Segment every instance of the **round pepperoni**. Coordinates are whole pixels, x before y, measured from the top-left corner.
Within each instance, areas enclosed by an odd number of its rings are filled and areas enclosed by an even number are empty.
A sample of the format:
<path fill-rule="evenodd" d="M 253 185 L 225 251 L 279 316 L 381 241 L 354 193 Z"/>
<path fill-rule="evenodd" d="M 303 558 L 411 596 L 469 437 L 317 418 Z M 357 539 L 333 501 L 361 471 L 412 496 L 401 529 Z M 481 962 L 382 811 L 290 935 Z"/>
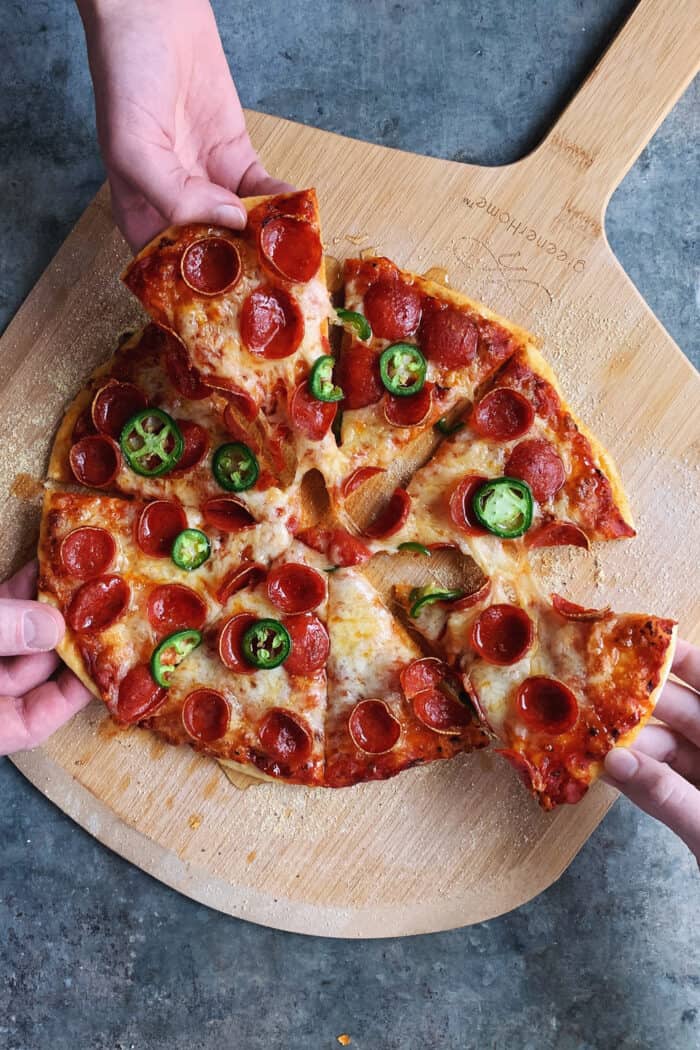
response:
<path fill-rule="evenodd" d="M 78 482 L 86 486 L 100 488 L 111 484 L 115 479 L 121 467 L 121 452 L 115 441 L 107 435 L 98 434 L 83 437 L 72 446 L 69 455 L 69 463 L 74 476 Z"/>
<path fill-rule="evenodd" d="M 407 397 L 396 397 L 388 393 L 384 403 L 384 414 L 387 421 L 390 425 L 398 427 L 406 427 L 417 426 L 425 422 L 431 413 L 432 405 L 433 384 L 427 382 L 420 391 Z"/>
<path fill-rule="evenodd" d="M 226 574 L 217 591 L 217 600 L 224 605 L 232 595 L 247 587 L 253 587 L 265 578 L 266 570 L 264 565 L 254 562 L 244 562 Z"/>
<path fill-rule="evenodd" d="M 488 479 L 482 475 L 470 475 L 465 476 L 456 486 L 452 492 L 449 501 L 449 515 L 452 522 L 463 532 L 468 535 L 485 535 L 488 531 L 478 522 L 473 507 L 473 498 L 478 490 Z"/>
<path fill-rule="evenodd" d="M 391 712 L 384 701 L 377 699 L 367 699 L 356 704 L 349 717 L 348 728 L 353 742 L 358 749 L 369 754 L 382 754 L 391 750 L 397 743 L 401 734 L 401 725 Z"/>
<path fill-rule="evenodd" d="M 533 623 L 525 611 L 517 606 L 503 603 L 491 605 L 482 611 L 472 626 L 471 643 L 476 652 L 489 663 L 503 666 L 515 663 L 522 658 L 532 645 L 534 634 Z"/>
<path fill-rule="evenodd" d="M 429 298 L 424 304 L 423 315 L 419 337 L 419 344 L 426 358 L 436 364 L 450 370 L 463 368 L 471 364 L 476 355 L 478 343 L 478 330 L 472 319 L 464 311 Z"/>
<path fill-rule="evenodd" d="M 167 698 L 167 689 L 160 687 L 152 678 L 149 667 L 143 663 L 132 668 L 126 675 L 120 684 L 116 708 L 116 717 L 121 722 L 129 724 L 135 723 L 147 716 L 154 714 Z"/>
<path fill-rule="evenodd" d="M 336 366 L 336 381 L 344 392 L 343 409 L 359 409 L 379 402 L 385 391 L 381 380 L 379 363 L 380 355 L 367 346 L 356 343 L 349 349 L 343 351 Z"/>
<path fill-rule="evenodd" d="M 359 539 L 342 528 L 331 529 L 327 552 L 332 565 L 343 567 L 361 564 L 368 560 L 371 556 L 369 548 Z"/>
<path fill-rule="evenodd" d="M 492 390 L 483 397 L 474 407 L 470 422 L 473 430 L 480 436 L 501 441 L 508 441 L 520 437 L 528 431 L 534 419 L 534 410 L 532 405 L 522 394 L 508 387 L 501 387 Z"/>
<path fill-rule="evenodd" d="M 312 749 L 312 738 L 310 730 L 299 716 L 280 708 L 273 708 L 264 717 L 258 729 L 258 737 L 263 750 L 276 761 L 287 766 L 299 765 L 308 758 Z"/>
<path fill-rule="evenodd" d="M 147 407 L 147 398 L 139 388 L 132 384 L 111 380 L 96 393 L 93 399 L 91 411 L 93 422 L 97 430 L 113 438 L 118 440 L 127 421 Z"/>
<path fill-rule="evenodd" d="M 287 280 L 298 283 L 309 282 L 318 271 L 322 261 L 322 246 L 317 229 L 310 223 L 302 219 L 286 215 L 269 219 L 262 224 L 259 234 L 259 249 L 262 260 L 271 270 Z"/>
<path fill-rule="evenodd" d="M 330 649 L 330 641 L 327 629 L 319 618 L 312 613 L 307 612 L 285 617 L 283 624 L 289 634 L 292 643 L 290 654 L 285 661 L 284 666 L 288 674 L 307 676 L 327 666 L 326 665 Z"/>
<path fill-rule="evenodd" d="M 60 545 L 59 556 L 63 571 L 70 575 L 85 579 L 105 573 L 115 559 L 117 550 L 114 538 L 103 528 L 86 526 L 75 529 L 65 536 Z"/>
<path fill-rule="evenodd" d="M 304 321 L 299 307 L 286 291 L 269 287 L 261 287 L 251 292 L 243 303 L 240 318 L 241 337 L 244 344 L 250 351 L 267 359 L 280 359 L 289 356 L 295 352 L 301 343 L 304 332 Z"/>
<path fill-rule="evenodd" d="M 315 399 L 310 392 L 308 381 L 304 381 L 296 387 L 290 402 L 290 414 L 293 425 L 308 438 L 315 441 L 320 440 L 328 433 L 334 421 L 338 407 L 337 403 L 325 402 Z"/>
<path fill-rule="evenodd" d="M 609 605 L 600 609 L 592 608 L 587 608 L 572 602 L 556 594 L 552 594 L 551 599 L 554 609 L 565 618 L 574 621 L 597 621 L 608 617 L 610 613 Z"/>
<path fill-rule="evenodd" d="M 232 497 L 215 497 L 206 501 L 202 508 L 202 514 L 205 521 L 209 526 L 216 528 L 222 532 L 235 533 L 242 531 L 255 525 L 255 520 L 250 512 L 241 501 Z"/>
<path fill-rule="evenodd" d="M 225 622 L 220 631 L 218 641 L 218 648 L 220 659 L 226 667 L 238 673 L 252 674 L 256 670 L 244 657 L 242 646 L 243 636 L 249 627 L 256 623 L 258 618 L 250 613 L 242 613 L 234 616 Z"/>
<path fill-rule="evenodd" d="M 240 279 L 242 271 L 241 259 L 236 245 L 230 240 L 222 237 L 212 236 L 195 240 L 185 251 L 181 260 L 181 275 L 188 287 L 199 294 L 207 296 L 219 295 L 230 290 Z"/>
<path fill-rule="evenodd" d="M 397 488 L 385 506 L 379 513 L 363 530 L 364 535 L 372 539 L 382 539 L 394 535 L 403 527 L 409 515 L 411 504 L 411 498 L 407 491 L 401 488 Z"/>
<path fill-rule="evenodd" d="M 269 572 L 267 583 L 267 592 L 269 600 L 282 611 L 290 614 L 312 611 L 326 598 L 326 581 L 316 570 L 304 564 L 288 562 Z"/>
<path fill-rule="evenodd" d="M 126 611 L 130 600 L 130 589 L 125 579 L 118 574 L 97 576 L 83 584 L 73 597 L 66 613 L 66 622 L 74 632 L 99 632 L 111 625 Z"/>
<path fill-rule="evenodd" d="M 457 733 L 465 726 L 472 722 L 472 717 L 469 709 L 463 704 L 448 689 L 430 688 L 416 694 L 412 699 L 411 703 L 414 713 L 420 722 L 435 732 L 449 734 Z"/>
<path fill-rule="evenodd" d="M 442 661 L 434 657 L 427 657 L 411 661 L 400 673 L 400 684 L 406 698 L 410 700 L 417 694 L 434 687 L 445 678 L 448 673 L 448 669 Z"/>
<path fill-rule="evenodd" d="M 164 331 L 165 340 L 163 350 L 163 357 L 168 377 L 178 393 L 188 400 L 202 400 L 211 394 L 211 388 L 202 381 L 199 371 L 190 364 L 187 352 L 181 341 L 171 333 Z"/>
<path fill-rule="evenodd" d="M 363 485 L 369 479 L 385 472 L 384 468 L 372 467 L 359 467 L 354 471 L 342 482 L 341 491 L 343 498 L 347 498 L 350 494 Z"/>
<path fill-rule="evenodd" d="M 182 711 L 182 719 L 184 727 L 188 734 L 196 740 L 203 743 L 211 743 L 222 738 L 226 733 L 229 727 L 230 717 L 230 706 L 223 694 L 211 689 L 203 688 L 194 691 L 186 697 Z"/>
<path fill-rule="evenodd" d="M 576 698 L 570 689 L 560 681 L 543 676 L 535 676 L 525 680 L 518 689 L 516 704 L 518 711 L 526 725 L 532 730 L 558 735 L 571 729 L 578 719 L 578 706 Z"/>
<path fill-rule="evenodd" d="M 421 297 L 417 289 L 401 280 L 397 275 L 387 275 L 381 277 L 368 288 L 364 296 L 364 312 L 370 324 L 375 337 L 395 341 L 406 337 L 417 330 L 421 317 Z"/>
<path fill-rule="evenodd" d="M 209 440 L 208 435 L 204 428 L 198 424 L 188 420 L 176 420 L 184 441 L 184 446 L 182 455 L 178 461 L 175 470 L 171 471 L 171 476 L 178 476 L 200 464 L 209 450 Z"/>
<path fill-rule="evenodd" d="M 587 550 L 590 549 L 590 541 L 582 529 L 572 523 L 561 521 L 552 521 L 526 533 L 525 539 L 526 547 L 535 548 L 564 545 L 576 546 Z"/>
<path fill-rule="evenodd" d="M 166 500 L 157 500 L 147 504 L 143 509 L 137 523 L 136 540 L 142 552 L 151 557 L 169 557 L 176 537 L 187 527 L 187 519 L 182 506 L 178 503 Z"/>
<path fill-rule="evenodd" d="M 553 497 L 565 483 L 566 475 L 563 463 L 553 446 L 547 440 L 540 438 L 531 438 L 520 442 L 511 452 L 505 464 L 505 475 L 525 481 L 529 485 L 536 500 L 543 502 Z"/>
<path fill-rule="evenodd" d="M 184 629 L 200 629 L 205 622 L 207 610 L 205 602 L 195 591 L 183 585 L 175 584 L 166 584 L 155 587 L 149 595 L 147 611 L 149 621 L 156 630 L 166 635 Z"/>
<path fill-rule="evenodd" d="M 71 439 L 71 443 L 74 444 L 78 442 L 83 438 L 89 435 L 97 433 L 92 419 L 91 406 L 89 406 L 78 415 L 73 428 Z"/>
<path fill-rule="evenodd" d="M 226 395 L 229 402 L 225 407 L 224 414 L 224 424 L 229 428 L 234 418 L 231 412 L 235 409 L 249 422 L 253 422 L 257 417 L 259 409 L 256 401 L 250 394 L 242 390 L 227 388 Z M 235 426 L 239 426 L 236 421 Z"/>

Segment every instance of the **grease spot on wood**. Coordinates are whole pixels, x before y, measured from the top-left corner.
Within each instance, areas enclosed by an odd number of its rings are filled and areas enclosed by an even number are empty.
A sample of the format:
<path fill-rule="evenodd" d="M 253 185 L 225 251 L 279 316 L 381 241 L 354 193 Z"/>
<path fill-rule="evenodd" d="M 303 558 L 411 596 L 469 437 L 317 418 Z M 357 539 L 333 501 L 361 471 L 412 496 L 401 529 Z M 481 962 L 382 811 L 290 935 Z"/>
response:
<path fill-rule="evenodd" d="M 32 502 L 40 498 L 43 493 L 43 482 L 28 473 L 20 472 L 14 478 L 10 488 L 11 495 L 24 502 Z"/>
<path fill-rule="evenodd" d="M 203 788 L 202 795 L 205 800 L 211 798 L 216 794 L 220 780 L 219 774 L 216 772 Z"/>
<path fill-rule="evenodd" d="M 193 830 L 197 830 L 201 826 L 203 822 L 203 818 L 201 814 L 196 813 L 191 815 L 188 819 L 188 823 L 189 827 Z"/>
<path fill-rule="evenodd" d="M 257 853 L 254 849 L 247 854 L 246 858 L 246 862 L 249 864 L 253 863 L 256 858 Z"/>

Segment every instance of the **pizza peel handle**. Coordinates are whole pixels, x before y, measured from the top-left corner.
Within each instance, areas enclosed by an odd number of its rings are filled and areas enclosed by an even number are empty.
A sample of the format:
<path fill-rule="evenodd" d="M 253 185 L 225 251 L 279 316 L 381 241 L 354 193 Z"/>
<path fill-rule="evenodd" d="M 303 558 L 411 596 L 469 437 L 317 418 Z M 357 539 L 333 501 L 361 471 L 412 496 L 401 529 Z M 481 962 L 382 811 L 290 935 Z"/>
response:
<path fill-rule="evenodd" d="M 532 165 L 547 180 L 549 201 L 558 209 L 565 205 L 600 222 L 610 196 L 700 67 L 700 9 L 697 0 L 641 0 L 618 34 L 540 146 L 522 162 L 523 167 Z"/>

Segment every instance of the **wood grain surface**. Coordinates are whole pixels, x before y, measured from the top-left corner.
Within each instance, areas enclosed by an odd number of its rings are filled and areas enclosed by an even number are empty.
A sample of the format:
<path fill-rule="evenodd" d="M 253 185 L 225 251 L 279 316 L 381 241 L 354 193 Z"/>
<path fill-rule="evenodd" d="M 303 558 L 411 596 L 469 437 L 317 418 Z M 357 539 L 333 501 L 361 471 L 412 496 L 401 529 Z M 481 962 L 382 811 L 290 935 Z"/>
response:
<path fill-rule="evenodd" d="M 539 149 L 518 164 L 488 169 L 403 153 L 253 113 L 247 114 L 252 137 L 268 168 L 299 186 L 315 185 L 320 197 L 327 254 L 339 260 L 372 248 L 417 273 L 443 266 L 452 284 L 537 334 L 575 410 L 615 455 L 631 498 L 639 535 L 635 541 L 607 545 L 548 569 L 570 582 L 570 593 L 623 610 L 645 610 L 678 618 L 684 636 L 697 638 L 700 597 L 692 568 L 700 561 L 700 536 L 696 527 L 700 468 L 700 379 L 630 283 L 609 249 L 603 229 L 604 207 L 615 186 L 693 75 L 699 53 L 695 2 L 644 0 Z M 543 890 L 564 870 L 614 800 L 612 791 L 598 784 L 580 805 L 545 814 L 537 808 L 506 765 L 487 752 L 405 773 L 393 781 L 332 792 L 265 783 L 249 791 L 234 787 L 217 765 L 184 749 L 167 748 L 143 730 L 117 731 L 96 702 L 38 750 L 12 759 L 33 783 L 99 840 L 176 889 L 225 912 L 282 929 L 333 936 L 378 937 L 433 931 L 483 920 L 517 906 Z M 40 485 L 56 424 L 91 369 L 109 355 L 119 332 L 139 321 L 139 310 L 117 278 L 129 252 L 111 220 L 108 191 L 103 189 L 85 213 L 3 336 L 0 362 L 1 523 L 5 540 L 0 556 L 3 576 L 27 557 L 36 541 Z"/>

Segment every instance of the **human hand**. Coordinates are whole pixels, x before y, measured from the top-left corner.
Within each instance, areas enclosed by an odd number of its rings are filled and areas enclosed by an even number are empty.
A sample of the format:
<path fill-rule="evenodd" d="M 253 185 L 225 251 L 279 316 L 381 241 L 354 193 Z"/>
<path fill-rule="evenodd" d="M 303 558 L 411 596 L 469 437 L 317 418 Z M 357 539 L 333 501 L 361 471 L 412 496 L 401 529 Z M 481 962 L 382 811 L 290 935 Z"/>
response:
<path fill-rule="evenodd" d="M 85 28 L 95 98 L 98 136 L 109 179 L 115 220 L 133 249 L 139 248 L 167 225 L 198 221 L 215 223 L 236 229 L 245 227 L 246 215 L 238 197 L 283 192 L 293 187 L 268 175 L 250 142 L 241 105 L 224 54 L 209 0 L 76 0 Z"/>
<path fill-rule="evenodd" d="M 700 648 L 682 640 L 677 645 L 672 671 L 684 684 L 668 681 L 653 713 L 664 725 L 647 725 L 639 735 L 631 749 L 617 748 L 608 753 L 605 762 L 605 780 L 625 794 L 646 812 L 668 826 L 685 842 L 700 864 L 700 710 Z"/>
<path fill-rule="evenodd" d="M 11 578 L 0 585 L 0 756 L 37 746 L 90 701 L 91 695 L 74 674 L 64 667 L 54 680 L 47 681 L 61 662 L 53 650 L 64 633 L 64 621 L 57 609 L 30 599 L 36 595 L 37 562 L 27 565 Z"/>

